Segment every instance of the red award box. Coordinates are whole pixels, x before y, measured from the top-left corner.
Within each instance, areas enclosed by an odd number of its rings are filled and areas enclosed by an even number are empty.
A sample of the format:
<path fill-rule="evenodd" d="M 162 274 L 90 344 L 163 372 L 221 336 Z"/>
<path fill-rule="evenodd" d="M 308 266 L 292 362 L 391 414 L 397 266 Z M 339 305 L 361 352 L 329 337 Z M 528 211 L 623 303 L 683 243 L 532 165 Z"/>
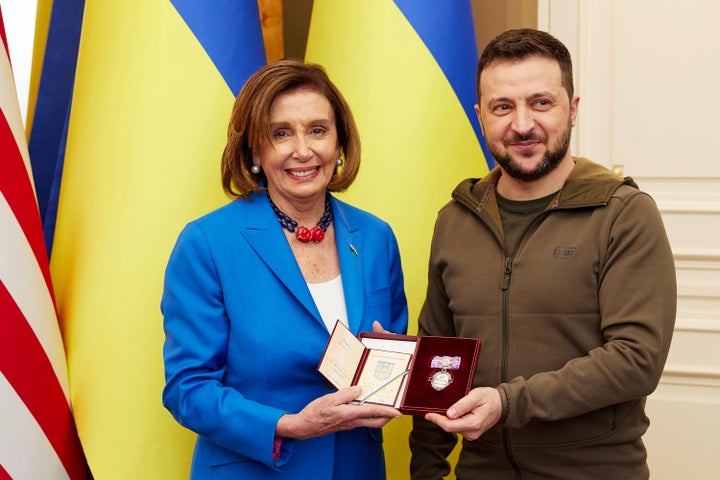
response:
<path fill-rule="evenodd" d="M 337 388 L 360 384 L 364 391 L 353 403 L 375 403 L 393 406 L 405 414 L 422 415 L 428 412 L 444 413 L 453 404 L 468 393 L 471 388 L 481 344 L 478 339 L 434 336 L 412 336 L 387 333 L 361 332 L 357 339 L 343 324 L 337 322 L 317 370 Z"/>

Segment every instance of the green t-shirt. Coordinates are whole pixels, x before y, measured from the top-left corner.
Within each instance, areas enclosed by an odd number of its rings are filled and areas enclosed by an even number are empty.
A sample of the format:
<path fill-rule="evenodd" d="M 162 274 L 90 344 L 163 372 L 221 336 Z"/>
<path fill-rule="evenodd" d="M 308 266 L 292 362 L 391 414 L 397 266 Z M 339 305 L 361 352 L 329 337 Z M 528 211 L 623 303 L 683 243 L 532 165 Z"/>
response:
<path fill-rule="evenodd" d="M 496 192 L 496 197 L 503 227 L 507 255 L 514 255 L 519 243 L 534 220 L 540 216 L 546 208 L 550 201 L 556 196 L 557 191 L 545 197 L 524 201 L 511 200 L 503 197 Z"/>

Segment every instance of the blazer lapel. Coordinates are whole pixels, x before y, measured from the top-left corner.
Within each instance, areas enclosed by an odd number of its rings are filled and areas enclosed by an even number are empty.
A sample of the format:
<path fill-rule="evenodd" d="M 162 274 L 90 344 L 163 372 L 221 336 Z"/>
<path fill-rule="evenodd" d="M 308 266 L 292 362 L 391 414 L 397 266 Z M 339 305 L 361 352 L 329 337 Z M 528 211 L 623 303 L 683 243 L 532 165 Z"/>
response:
<path fill-rule="evenodd" d="M 342 204 L 333 197 L 331 197 L 333 212 L 336 241 L 341 272 L 349 325 L 350 330 L 357 335 L 361 326 L 363 316 L 364 296 L 364 287 L 362 267 L 364 250 L 362 230 L 356 225 L 352 224 Z"/>
<path fill-rule="evenodd" d="M 254 193 L 250 195 L 249 201 L 242 200 L 246 205 L 246 215 L 245 224 L 241 229 L 241 233 L 267 266 L 307 310 L 322 324 L 322 320 L 293 254 L 284 236 L 278 234 L 277 227 L 278 222 L 266 195 Z"/>

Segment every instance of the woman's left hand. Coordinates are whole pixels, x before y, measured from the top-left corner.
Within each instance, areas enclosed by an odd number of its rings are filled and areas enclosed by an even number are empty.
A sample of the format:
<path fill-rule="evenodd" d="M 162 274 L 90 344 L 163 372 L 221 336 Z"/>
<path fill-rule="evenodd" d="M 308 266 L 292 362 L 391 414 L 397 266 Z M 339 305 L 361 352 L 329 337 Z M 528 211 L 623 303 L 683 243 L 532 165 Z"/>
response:
<path fill-rule="evenodd" d="M 359 405 L 349 403 L 361 394 L 363 388 L 356 386 L 344 388 L 318 398 L 311 402 L 297 414 L 286 414 L 279 419 L 276 429 L 276 436 L 288 438 L 304 439 L 360 427 L 380 428 L 393 418 L 399 418 L 403 415 L 396 409 L 388 406 L 366 403 Z"/>
<path fill-rule="evenodd" d="M 375 333 L 394 333 L 387 330 L 385 330 L 378 320 L 374 320 L 372 326 L 372 331 Z"/>

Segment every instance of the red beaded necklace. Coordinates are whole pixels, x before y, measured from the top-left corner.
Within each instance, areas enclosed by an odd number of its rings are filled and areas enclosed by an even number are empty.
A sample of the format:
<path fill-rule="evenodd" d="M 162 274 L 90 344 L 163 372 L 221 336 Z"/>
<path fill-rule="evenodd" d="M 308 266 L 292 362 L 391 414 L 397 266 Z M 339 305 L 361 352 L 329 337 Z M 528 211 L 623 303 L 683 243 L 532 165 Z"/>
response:
<path fill-rule="evenodd" d="M 272 207 L 282 227 L 295 234 L 297 239 L 301 242 L 306 243 L 313 241 L 317 243 L 324 239 L 326 231 L 333 217 L 332 211 L 328 197 L 326 196 L 324 212 L 320 220 L 317 225 L 310 228 L 303 226 L 298 226 L 298 223 L 291 218 L 279 209 L 272 200 L 268 196 Z"/>

